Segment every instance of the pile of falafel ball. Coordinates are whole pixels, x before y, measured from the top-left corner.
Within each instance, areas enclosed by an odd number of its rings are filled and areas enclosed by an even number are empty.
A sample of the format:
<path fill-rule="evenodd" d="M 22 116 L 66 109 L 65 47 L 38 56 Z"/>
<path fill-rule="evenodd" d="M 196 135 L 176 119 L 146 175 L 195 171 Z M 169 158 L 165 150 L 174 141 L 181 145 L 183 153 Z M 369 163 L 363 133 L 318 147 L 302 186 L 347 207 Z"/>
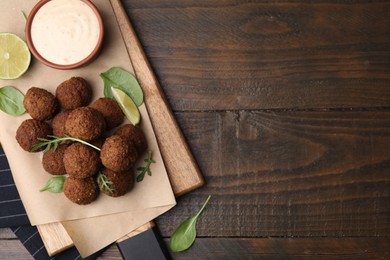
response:
<path fill-rule="evenodd" d="M 109 98 L 100 98 L 90 104 L 92 97 L 92 90 L 89 84 L 82 77 L 73 77 L 59 84 L 54 95 L 45 89 L 34 87 L 30 88 L 25 95 L 23 103 L 27 113 L 32 117 L 21 123 L 16 132 L 16 140 L 25 151 L 32 152 L 32 148 L 41 141 L 37 138 L 47 138 L 48 134 L 60 137 L 70 136 L 90 143 L 101 149 L 100 153 L 95 149 L 79 142 L 66 141 L 66 143 L 59 145 L 56 149 L 52 146 L 48 152 L 43 154 L 42 161 L 44 170 L 53 175 L 68 175 L 64 183 L 63 192 L 70 201 L 82 205 L 89 204 L 98 198 L 99 190 L 108 195 L 114 197 L 122 196 L 132 189 L 134 185 L 134 179 L 132 168 L 140 155 L 146 151 L 147 145 L 145 136 L 141 129 L 131 124 L 120 125 L 124 122 L 124 115 L 117 102 Z M 107 186 L 102 183 L 102 179 L 97 177 L 99 172 L 104 174 Z M 36 151 L 43 151 L 43 147 Z"/>

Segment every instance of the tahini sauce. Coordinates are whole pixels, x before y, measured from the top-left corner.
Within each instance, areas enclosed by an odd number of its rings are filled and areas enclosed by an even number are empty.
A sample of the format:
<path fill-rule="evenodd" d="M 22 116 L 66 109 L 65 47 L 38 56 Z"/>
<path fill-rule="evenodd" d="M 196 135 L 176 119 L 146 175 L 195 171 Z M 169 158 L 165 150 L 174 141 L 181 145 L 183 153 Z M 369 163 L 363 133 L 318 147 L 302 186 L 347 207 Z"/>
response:
<path fill-rule="evenodd" d="M 92 9 L 85 3 L 79 0 L 51 0 L 40 8 L 34 17 L 31 28 L 31 35 L 34 46 L 38 53 L 46 60 L 59 65 L 67 65 L 76 63 L 86 58 L 96 48 L 100 34 L 100 29 L 98 20 Z"/>

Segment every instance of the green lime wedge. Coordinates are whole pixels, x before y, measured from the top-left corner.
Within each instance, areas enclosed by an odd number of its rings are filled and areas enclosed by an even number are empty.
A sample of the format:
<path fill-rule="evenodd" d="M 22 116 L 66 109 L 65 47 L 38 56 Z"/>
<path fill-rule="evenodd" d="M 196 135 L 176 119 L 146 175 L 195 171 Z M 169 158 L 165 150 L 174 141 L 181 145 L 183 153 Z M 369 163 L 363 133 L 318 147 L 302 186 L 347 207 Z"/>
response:
<path fill-rule="evenodd" d="M 140 114 L 138 109 L 135 103 L 134 102 L 126 93 L 119 89 L 112 87 L 111 86 L 111 90 L 113 94 L 114 99 L 115 99 L 121 108 L 123 112 L 127 118 L 133 125 L 137 125 L 140 121 Z"/>
<path fill-rule="evenodd" d="M 21 38 L 16 35 L 12 33 L 0 33 L 0 79 L 17 79 L 26 72 L 29 66 L 31 59 L 31 55 L 27 45 Z"/>

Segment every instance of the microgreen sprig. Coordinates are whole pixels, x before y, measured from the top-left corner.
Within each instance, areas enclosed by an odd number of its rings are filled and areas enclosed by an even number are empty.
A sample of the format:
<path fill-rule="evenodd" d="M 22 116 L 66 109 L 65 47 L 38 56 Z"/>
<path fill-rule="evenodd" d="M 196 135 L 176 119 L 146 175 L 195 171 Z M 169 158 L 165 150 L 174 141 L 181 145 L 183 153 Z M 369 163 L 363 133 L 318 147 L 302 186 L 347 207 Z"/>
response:
<path fill-rule="evenodd" d="M 152 173 L 150 169 L 150 165 L 155 162 L 152 158 L 152 151 L 150 150 L 149 149 L 147 157 L 144 161 L 146 162 L 146 166 L 142 166 L 137 168 L 138 171 L 140 171 L 140 174 L 136 177 L 137 182 L 141 182 L 143 180 L 146 173 L 150 176 L 152 176 Z"/>
<path fill-rule="evenodd" d="M 38 138 L 39 142 L 40 140 L 41 142 L 33 146 L 31 151 L 33 152 L 38 150 L 43 147 L 45 147 L 44 151 L 42 152 L 47 153 L 50 149 L 52 146 L 54 150 L 55 151 L 61 143 L 62 144 L 66 143 L 66 141 L 72 141 L 79 142 L 86 145 L 91 147 L 99 151 L 101 150 L 101 149 L 81 139 L 68 136 L 63 137 L 59 137 L 52 135 L 48 135 L 48 137 L 53 139 L 42 138 Z"/>
<path fill-rule="evenodd" d="M 113 182 L 109 180 L 107 180 L 107 176 L 101 171 L 99 171 L 97 180 L 98 180 L 99 187 L 102 192 L 104 189 L 110 193 L 116 192 L 115 191 L 115 189 L 114 189 L 109 186 L 113 184 Z"/>

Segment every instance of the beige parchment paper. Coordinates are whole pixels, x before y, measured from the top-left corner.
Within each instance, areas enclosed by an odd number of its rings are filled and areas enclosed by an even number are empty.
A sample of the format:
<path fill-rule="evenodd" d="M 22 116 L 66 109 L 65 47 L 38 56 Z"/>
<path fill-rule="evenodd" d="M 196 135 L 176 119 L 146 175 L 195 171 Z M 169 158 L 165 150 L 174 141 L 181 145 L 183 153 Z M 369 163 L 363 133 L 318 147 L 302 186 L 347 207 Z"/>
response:
<path fill-rule="evenodd" d="M 27 114 L 17 117 L 13 117 L 0 111 L 0 140 L 7 156 L 16 185 L 32 225 L 37 225 L 54 222 L 62 222 L 83 257 L 90 255 L 118 239 L 136 228 L 160 215 L 173 207 L 176 203 L 150 121 L 144 104 L 140 109 L 142 118 L 141 126 L 147 137 L 149 149 L 153 151 L 153 159 L 157 162 L 151 166 L 153 176 L 146 176 L 143 181 L 135 184 L 134 189 L 124 196 L 117 198 L 112 198 L 101 193 L 97 200 L 89 205 L 82 206 L 71 203 L 62 193 L 58 194 L 39 191 L 52 176 L 44 171 L 41 163 L 42 153 L 29 153 L 22 150 L 16 141 L 15 134 L 18 127 L 25 119 L 30 118 Z M 133 73 L 133 69 L 129 58 L 111 6 L 109 0 L 92 0 L 101 12 L 105 26 L 105 38 L 102 50 L 98 58 L 88 65 L 82 68 L 67 71 L 53 69 L 42 64 L 33 58 L 29 70 L 18 80 L 0 80 L 0 86 L 14 86 L 24 93 L 33 86 L 47 89 L 54 94 L 57 85 L 73 76 L 80 76 L 85 78 L 93 88 L 93 100 L 103 96 L 103 82 L 98 75 L 114 66 L 121 67 Z M 22 11 L 28 15 L 33 6 L 39 0 L 2 0 L 0 11 L 0 32 L 10 32 L 15 33 L 25 40 L 24 33 L 25 22 L 22 16 Z M 134 168 L 143 164 L 144 154 Z"/>

